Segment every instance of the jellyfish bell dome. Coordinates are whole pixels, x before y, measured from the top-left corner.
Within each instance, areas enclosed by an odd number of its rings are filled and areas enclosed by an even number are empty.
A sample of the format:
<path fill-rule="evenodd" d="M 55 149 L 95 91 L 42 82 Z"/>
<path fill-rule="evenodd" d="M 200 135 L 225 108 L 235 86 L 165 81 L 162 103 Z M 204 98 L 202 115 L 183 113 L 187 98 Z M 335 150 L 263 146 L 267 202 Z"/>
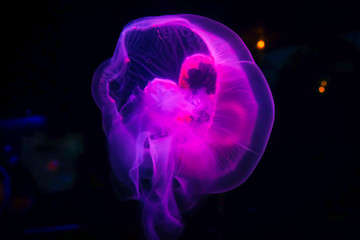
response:
<path fill-rule="evenodd" d="M 183 225 L 180 212 L 190 209 L 202 195 L 227 191 L 240 185 L 250 176 L 264 152 L 274 122 L 274 105 L 271 92 L 265 78 L 253 59 L 248 49 L 238 35 L 222 24 L 201 16 L 185 14 L 141 18 L 126 25 L 120 36 L 113 56 L 98 67 L 94 75 L 92 85 L 92 92 L 95 101 L 102 112 L 104 130 L 108 140 L 111 166 L 116 177 L 131 193 L 131 198 L 140 200 L 143 204 L 142 216 L 146 235 L 150 240 L 178 236 L 181 232 Z"/>

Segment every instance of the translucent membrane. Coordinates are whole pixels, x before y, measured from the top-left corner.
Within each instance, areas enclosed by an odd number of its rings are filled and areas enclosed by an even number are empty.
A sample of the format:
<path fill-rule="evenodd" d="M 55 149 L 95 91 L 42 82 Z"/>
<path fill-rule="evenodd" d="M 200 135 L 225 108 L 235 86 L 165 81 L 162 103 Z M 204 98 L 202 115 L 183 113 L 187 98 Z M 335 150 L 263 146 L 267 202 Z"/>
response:
<path fill-rule="evenodd" d="M 104 130 L 108 139 L 111 165 L 116 179 L 122 187 L 122 192 L 130 198 L 139 200 L 143 203 L 142 218 L 147 239 L 162 239 L 175 238 L 181 233 L 183 226 L 181 213 L 191 208 L 202 195 L 227 191 L 243 183 L 254 170 L 263 153 L 271 131 L 274 119 L 274 106 L 271 92 L 263 75 L 255 63 L 249 51 L 238 35 L 222 24 L 204 17 L 193 15 L 174 15 L 172 16 L 148 17 L 130 22 L 123 30 L 118 41 L 113 57 L 99 66 L 93 78 L 92 90 L 93 96 L 102 113 Z"/>

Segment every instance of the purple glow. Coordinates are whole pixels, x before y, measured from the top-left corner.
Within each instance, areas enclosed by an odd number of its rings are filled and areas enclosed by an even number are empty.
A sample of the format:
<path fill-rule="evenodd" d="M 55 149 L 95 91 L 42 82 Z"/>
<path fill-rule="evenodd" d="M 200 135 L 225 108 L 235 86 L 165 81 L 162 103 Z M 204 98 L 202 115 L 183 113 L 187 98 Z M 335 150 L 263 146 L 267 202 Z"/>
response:
<path fill-rule="evenodd" d="M 82 227 L 81 225 L 77 224 L 70 224 L 68 225 L 64 225 L 47 227 L 39 228 L 26 229 L 21 232 L 24 234 L 34 234 L 45 233 L 62 231 L 66 231 L 78 229 Z"/>
<path fill-rule="evenodd" d="M 10 177 L 6 170 L 0 165 L 0 214 L 4 208 L 8 205 L 10 201 L 11 191 L 11 186 Z"/>
<path fill-rule="evenodd" d="M 254 170 L 264 151 L 272 128 L 274 117 L 274 107 L 271 92 L 263 75 L 255 63 L 248 49 L 239 37 L 224 25 L 210 19 L 194 15 L 174 15 L 138 19 L 128 24 L 123 30 L 118 41 L 113 57 L 100 65 L 93 77 L 92 90 L 93 96 L 102 113 L 104 130 L 108 140 L 111 166 L 116 177 L 131 193 L 130 198 L 140 200 L 143 204 L 142 218 L 145 231 L 148 239 L 176 238 L 182 231 L 183 225 L 181 213 L 193 207 L 201 195 L 224 192 L 241 185 Z"/>

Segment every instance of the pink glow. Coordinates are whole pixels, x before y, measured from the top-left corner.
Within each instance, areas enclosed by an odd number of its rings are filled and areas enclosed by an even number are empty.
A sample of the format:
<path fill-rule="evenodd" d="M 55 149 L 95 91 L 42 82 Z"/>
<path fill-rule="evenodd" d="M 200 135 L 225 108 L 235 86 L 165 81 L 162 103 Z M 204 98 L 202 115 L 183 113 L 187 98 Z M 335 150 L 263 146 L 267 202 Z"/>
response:
<path fill-rule="evenodd" d="M 127 25 L 121 34 L 113 57 L 102 64 L 95 73 L 92 86 L 93 96 L 103 115 L 103 127 L 108 140 L 111 166 L 117 179 L 127 190 L 130 198 L 139 200 L 143 204 L 142 219 L 145 232 L 148 239 L 176 238 L 182 232 L 183 224 L 181 213 L 192 208 L 201 196 L 208 194 L 228 191 L 240 185 L 250 176 L 264 152 L 274 122 L 274 106 L 270 90 L 262 73 L 253 60 L 250 53 L 238 35 L 223 25 L 210 19 L 194 15 L 175 15 L 173 16 L 149 17 L 136 20 Z"/>
<path fill-rule="evenodd" d="M 47 170 L 52 172 L 57 170 L 58 169 L 58 165 L 59 165 L 57 160 L 52 160 L 48 162 L 46 166 Z"/>

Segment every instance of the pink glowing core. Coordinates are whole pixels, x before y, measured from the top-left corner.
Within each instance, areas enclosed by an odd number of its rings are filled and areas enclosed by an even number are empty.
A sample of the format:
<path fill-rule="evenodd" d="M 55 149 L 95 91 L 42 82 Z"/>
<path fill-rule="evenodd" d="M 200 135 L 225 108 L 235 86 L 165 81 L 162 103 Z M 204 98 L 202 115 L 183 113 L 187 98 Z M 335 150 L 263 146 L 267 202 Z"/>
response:
<path fill-rule="evenodd" d="M 262 156 L 269 138 L 274 119 L 274 106 L 270 90 L 264 77 L 247 48 L 238 35 L 224 25 L 210 19 L 194 15 L 174 15 L 138 19 L 128 24 L 123 30 L 118 41 L 113 57 L 99 66 L 93 78 L 92 89 L 93 96 L 103 115 L 103 127 L 108 140 L 111 166 L 116 180 L 120 185 L 124 196 L 141 201 L 143 205 L 142 218 L 147 239 L 158 239 L 177 238 L 184 227 L 181 213 L 192 208 L 201 196 L 230 190 L 242 184 L 251 174 Z"/>

